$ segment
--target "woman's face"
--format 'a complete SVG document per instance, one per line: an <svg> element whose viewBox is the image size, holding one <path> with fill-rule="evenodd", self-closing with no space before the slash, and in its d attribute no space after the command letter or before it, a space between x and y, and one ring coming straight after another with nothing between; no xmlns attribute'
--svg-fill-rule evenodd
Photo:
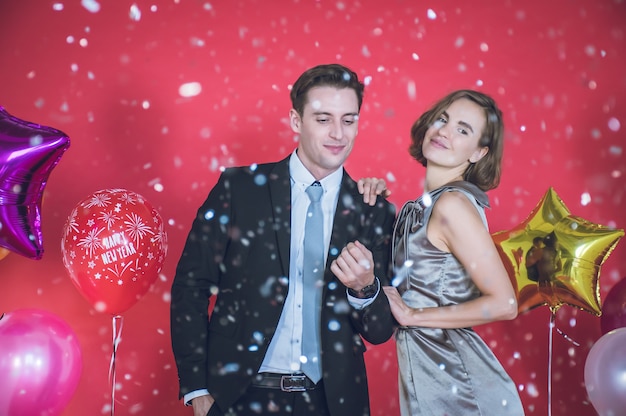
<svg viewBox="0 0 626 416"><path fill-rule="evenodd" d="M465 98L460 98L452 103L447 109L442 112L433 124L426 132L422 147L422 152L428 163L427 166L436 165L449 168L459 168L463 173L470 163L475 163L487 153L488 147L478 145L486 124L485 112L477 103Z"/></svg>

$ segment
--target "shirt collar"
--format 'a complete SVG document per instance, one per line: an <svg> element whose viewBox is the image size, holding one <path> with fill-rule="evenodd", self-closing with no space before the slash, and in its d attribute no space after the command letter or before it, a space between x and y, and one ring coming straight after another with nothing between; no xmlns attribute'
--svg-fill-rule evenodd
<svg viewBox="0 0 626 416"><path fill-rule="evenodd" d="M297 154L296 150L294 150L289 161L289 170L292 179L295 183L306 187L312 184L316 180L313 176L302 163ZM334 189L339 187L341 183L343 175L343 166L340 166L337 170L320 180L322 187L326 190Z"/></svg>

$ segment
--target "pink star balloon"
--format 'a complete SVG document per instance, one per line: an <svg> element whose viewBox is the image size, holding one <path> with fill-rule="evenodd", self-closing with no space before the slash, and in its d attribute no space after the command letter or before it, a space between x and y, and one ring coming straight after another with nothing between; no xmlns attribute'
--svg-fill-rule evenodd
<svg viewBox="0 0 626 416"><path fill-rule="evenodd" d="M43 241L41 229L41 207L43 192L51 172L69 146L69 138L62 132L56 129L25 121L11 115L0 105L0 246L32 259L40 259L43 254Z"/></svg>

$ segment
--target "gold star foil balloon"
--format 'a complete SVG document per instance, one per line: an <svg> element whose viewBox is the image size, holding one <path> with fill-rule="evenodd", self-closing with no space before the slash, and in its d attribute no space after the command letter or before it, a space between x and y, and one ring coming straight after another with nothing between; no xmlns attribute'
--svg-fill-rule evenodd
<svg viewBox="0 0 626 416"><path fill-rule="evenodd" d="M516 291L519 314L539 306L547 305L554 314L562 305L566 304L599 316L601 312L601 302L599 292L599 279L601 266L624 234L623 230L609 228L572 215L553 189L549 188L543 198L524 221L511 230L496 232L492 236Z"/></svg>

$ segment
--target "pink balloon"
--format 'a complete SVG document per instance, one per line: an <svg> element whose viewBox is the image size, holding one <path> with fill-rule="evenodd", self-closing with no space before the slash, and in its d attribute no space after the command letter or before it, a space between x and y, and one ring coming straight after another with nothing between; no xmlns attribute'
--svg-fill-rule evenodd
<svg viewBox="0 0 626 416"><path fill-rule="evenodd" d="M11 416L60 415L75 392L82 369L82 360L78 340L71 327L59 317L47 311L32 309L23 309L4 314L0 320L0 415Z"/></svg>
<svg viewBox="0 0 626 416"><path fill-rule="evenodd" d="M591 402L600 416L616 416L623 415L626 408L626 328L620 328L609 332L601 337L592 347L585 362L584 377L585 386Z"/></svg>
<svg viewBox="0 0 626 416"><path fill-rule="evenodd" d="M603 335L614 329L626 327L626 277L625 277L611 288L604 301L602 308L602 314L600 318L601 322L601 331Z"/></svg>

